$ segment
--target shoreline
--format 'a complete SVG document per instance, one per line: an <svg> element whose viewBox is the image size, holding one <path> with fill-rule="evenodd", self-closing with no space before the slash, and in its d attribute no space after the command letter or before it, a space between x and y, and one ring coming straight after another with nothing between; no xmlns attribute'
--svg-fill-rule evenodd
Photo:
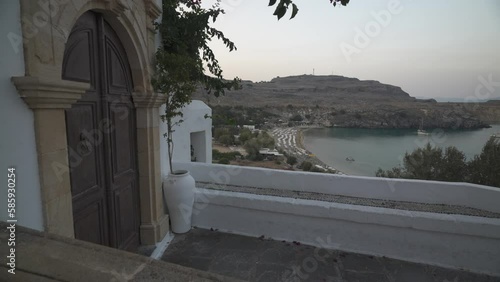
<svg viewBox="0 0 500 282"><path fill-rule="evenodd" d="M308 150L304 144L304 133L309 130L312 129L320 129L325 128L327 127L314 126L312 127L299 127L297 133L299 137L298 140L299 140L298 145L302 148L308 152L313 155L313 157L309 156L310 158L314 159L315 162L320 163L321 166L335 171L336 174L347 175L347 174L335 167L333 167L327 164L321 160L314 154Z"/></svg>
<svg viewBox="0 0 500 282"><path fill-rule="evenodd" d="M446 130L439 132L428 131L429 135L425 136L419 135L416 131L405 129L359 129L343 128L337 132L339 136L329 134L323 135L321 130L315 131L309 131L310 136L308 142L305 142L305 134L311 129L321 129L327 132L325 127L299 127L301 131L301 146L308 151L307 144L319 154L318 156L322 156L323 150L327 150L325 156L332 165L337 169L348 175L372 177L376 176L376 172L381 168L385 171L402 165L402 158L405 153L412 152L418 148L422 148L425 144L429 143L434 147L439 147L443 149L450 146L454 146L464 153L467 160L469 161L482 152L481 147L492 137L500 138L500 125L494 124L491 128L487 128L470 130L466 129L454 130ZM373 134L388 141L376 146L366 143L366 147L357 149L354 145L350 144L350 138L359 138L360 144L364 144L363 138L372 136L371 130L375 130ZM371 154L367 154L366 148L376 151L380 149L387 154L383 154L375 152L376 158L371 157ZM330 138L340 140L337 144L324 140ZM390 143L394 140L402 140L403 143ZM320 138L324 137L321 142L316 143L317 137ZM348 138L341 137L347 131ZM396 130L398 132L392 136L392 130ZM394 146L386 146L385 143L389 143ZM341 148L334 152L332 148ZM474 142L482 144L473 146ZM346 162L343 161L345 157Z"/></svg>
<svg viewBox="0 0 500 282"><path fill-rule="evenodd" d="M315 155L306 148L304 144L304 135L303 133L309 129L316 128L322 128L317 126L312 127L301 127L279 128L274 128L271 132L275 141L276 147L297 158L297 164L301 164L302 162L307 161L313 164L313 166L326 172L338 174L346 174L336 168L329 165L322 161Z"/></svg>

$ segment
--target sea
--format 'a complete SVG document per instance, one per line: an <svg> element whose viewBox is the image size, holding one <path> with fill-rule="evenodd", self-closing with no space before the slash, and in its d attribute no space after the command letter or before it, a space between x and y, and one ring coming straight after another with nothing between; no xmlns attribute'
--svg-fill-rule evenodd
<svg viewBox="0 0 500 282"><path fill-rule="evenodd" d="M385 170L402 164L403 158L406 152L410 152L429 143L434 146L444 147L454 146L461 150L469 160L481 152L484 145L493 133L500 137L500 125L494 125L490 128L471 130L446 130L440 129L428 130L429 136L418 135L416 129L363 129L341 128L314 128L305 130L303 134L304 146L321 161L349 175L366 176L374 176L379 167Z"/></svg>

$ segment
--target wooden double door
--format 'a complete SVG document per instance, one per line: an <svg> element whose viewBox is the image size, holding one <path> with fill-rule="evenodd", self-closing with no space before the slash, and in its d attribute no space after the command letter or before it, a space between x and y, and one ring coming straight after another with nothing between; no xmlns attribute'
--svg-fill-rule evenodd
<svg viewBox="0 0 500 282"><path fill-rule="evenodd" d="M62 75L63 79L90 83L91 87L76 104L66 111L67 137L75 238L126 250L135 250L140 243L139 232L140 218L137 162L135 114L131 93L133 88L130 69L125 51L115 32L100 14L89 11L81 16L71 31L65 50Z"/></svg>

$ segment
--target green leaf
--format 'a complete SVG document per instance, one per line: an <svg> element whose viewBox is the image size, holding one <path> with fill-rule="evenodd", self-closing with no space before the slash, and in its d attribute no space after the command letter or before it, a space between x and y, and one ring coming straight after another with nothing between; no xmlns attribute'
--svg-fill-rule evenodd
<svg viewBox="0 0 500 282"><path fill-rule="evenodd" d="M276 0L270 0L269 5L267 6L271 6L276 5L274 4L278 1Z"/></svg>
<svg viewBox="0 0 500 282"><path fill-rule="evenodd" d="M292 9L293 7L292 12L292 14L290 18L291 19L293 19L295 17L299 10L297 6L295 5L297 4L292 4Z"/></svg>
<svg viewBox="0 0 500 282"><path fill-rule="evenodd" d="M281 6L279 5L276 9L274 13L274 15L276 15L279 21L283 16L284 16L287 10L287 8L285 6L281 5Z"/></svg>

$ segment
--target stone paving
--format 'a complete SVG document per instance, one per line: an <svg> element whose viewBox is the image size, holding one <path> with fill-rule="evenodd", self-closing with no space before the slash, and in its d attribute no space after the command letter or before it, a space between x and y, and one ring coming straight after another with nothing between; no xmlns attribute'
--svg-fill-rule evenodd
<svg viewBox="0 0 500 282"><path fill-rule="evenodd" d="M10 234L7 228L11 223L0 222L0 282L44 282L57 281L86 282L117 281L151 282L155 281L182 282L186 281L229 282L234 282L235 278L229 278L213 273L201 271L196 269L152 259L144 256L87 242L16 226L15 265L15 276L7 272L12 267L7 264L8 260L7 256L12 246L8 245Z"/></svg>
<svg viewBox="0 0 500 282"><path fill-rule="evenodd" d="M277 241L264 238L257 238L231 234L196 228L185 234L177 235L164 254L162 260L172 263L247 281L311 281L374 282L378 281L389 282L407 281L412 282L475 282L500 281L500 277L492 277L463 271L455 270L379 257L321 249L296 242Z"/></svg>

